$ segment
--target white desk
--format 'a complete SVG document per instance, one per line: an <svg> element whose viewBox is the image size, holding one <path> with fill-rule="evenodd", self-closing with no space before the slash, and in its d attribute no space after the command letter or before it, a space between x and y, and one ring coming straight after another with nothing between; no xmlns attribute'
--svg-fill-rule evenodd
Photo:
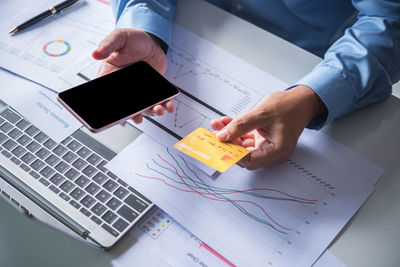
<svg viewBox="0 0 400 267"><path fill-rule="evenodd" d="M400 136L400 100L392 96L386 100L334 122L323 131L386 170L385 174L377 185L377 190L354 217L331 246L331 251L348 266L400 266L400 232L397 228L400 224L400 166L400 144L397 140ZM197 34L269 73L290 84L300 78L315 66L321 59L246 22L208 4L193 0L181 0L178 9L176 22ZM4 202L0 200L0 266L109 266L111 259L133 244L129 237L125 238L110 251L105 252L87 246L49 228L28 219L16 212Z"/></svg>

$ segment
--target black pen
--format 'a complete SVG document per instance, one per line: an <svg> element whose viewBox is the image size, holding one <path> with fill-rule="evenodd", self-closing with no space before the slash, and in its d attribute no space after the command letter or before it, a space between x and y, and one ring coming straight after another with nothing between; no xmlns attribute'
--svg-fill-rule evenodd
<svg viewBox="0 0 400 267"><path fill-rule="evenodd" d="M40 21L48 17L70 8L78 4L80 0L67 0L53 7L51 7L47 10L23 23L20 25L12 29L9 33L10 34L14 34L23 30Z"/></svg>

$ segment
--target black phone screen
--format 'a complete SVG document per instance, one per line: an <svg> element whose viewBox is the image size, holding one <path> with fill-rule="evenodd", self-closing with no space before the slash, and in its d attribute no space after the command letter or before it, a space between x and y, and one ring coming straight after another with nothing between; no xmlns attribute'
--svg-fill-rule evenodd
<svg viewBox="0 0 400 267"><path fill-rule="evenodd" d="M179 93L178 89L168 81L148 64L142 61L100 77L86 83L62 92L58 94L59 99L76 115L93 129L99 129L118 121L174 96Z"/></svg>

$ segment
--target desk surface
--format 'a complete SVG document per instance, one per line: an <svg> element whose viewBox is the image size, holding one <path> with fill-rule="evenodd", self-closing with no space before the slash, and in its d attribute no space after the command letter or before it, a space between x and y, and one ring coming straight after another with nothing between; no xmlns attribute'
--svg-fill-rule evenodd
<svg viewBox="0 0 400 267"><path fill-rule="evenodd" d="M348 266L398 266L400 262L400 232L397 227L400 223L400 178L400 164L397 164L400 159L400 144L397 140L400 135L400 100L392 96L384 101L358 111L351 115L338 120L322 130L353 150L386 170L384 175L377 185L375 192L348 224L331 246L331 251ZM244 21L205 3L193 0L180 1L176 19L177 23L261 69L290 84L294 82L313 68L321 59ZM131 245L133 241L126 237L111 250L106 252L90 247L46 226L25 217L3 201L0 201L0 266L110 266L111 260Z"/></svg>

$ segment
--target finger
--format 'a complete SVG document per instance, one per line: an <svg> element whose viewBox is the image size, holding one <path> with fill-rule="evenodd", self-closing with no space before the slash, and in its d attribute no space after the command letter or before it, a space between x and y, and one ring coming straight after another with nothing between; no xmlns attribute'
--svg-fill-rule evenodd
<svg viewBox="0 0 400 267"><path fill-rule="evenodd" d="M246 148L250 147L254 147L255 145L255 140L253 139L244 139L242 143L242 146Z"/></svg>
<svg viewBox="0 0 400 267"><path fill-rule="evenodd" d="M154 115L160 116L164 114L164 109L162 105L157 105L153 107L152 110Z"/></svg>
<svg viewBox="0 0 400 267"><path fill-rule="evenodd" d="M119 68L113 65L103 61L100 66L98 72L97 77L99 77L105 75L114 71L118 70Z"/></svg>
<svg viewBox="0 0 400 267"><path fill-rule="evenodd" d="M262 125L261 124L261 120L260 117L256 112L250 111L234 119L219 132L217 134L217 138L221 141L227 141L238 138L243 135L248 133Z"/></svg>
<svg viewBox="0 0 400 267"><path fill-rule="evenodd" d="M98 47L92 54L93 58L100 60L105 59L109 56L110 56L112 52L116 51L124 46L126 39L127 36L125 31L121 30L115 30L112 32L101 41Z"/></svg>
<svg viewBox="0 0 400 267"><path fill-rule="evenodd" d="M211 125L214 130L220 130L222 129L228 124L232 121L232 118L225 116L219 119L215 119L211 121Z"/></svg>
<svg viewBox="0 0 400 267"><path fill-rule="evenodd" d="M163 106L169 113L173 113L175 108L174 105L175 104L171 101L167 101L166 103L163 103Z"/></svg>
<svg viewBox="0 0 400 267"><path fill-rule="evenodd" d="M276 164L280 162L288 155L291 153L287 153L287 148L284 146L276 143L272 143L266 140L264 140L262 144L260 144L258 148L250 148L251 152L249 153L249 157L246 163L246 169L253 170L265 166Z"/></svg>
<svg viewBox="0 0 400 267"><path fill-rule="evenodd" d="M142 123L143 119L143 116L142 115L138 115L132 118L132 120L137 124L138 124Z"/></svg>

